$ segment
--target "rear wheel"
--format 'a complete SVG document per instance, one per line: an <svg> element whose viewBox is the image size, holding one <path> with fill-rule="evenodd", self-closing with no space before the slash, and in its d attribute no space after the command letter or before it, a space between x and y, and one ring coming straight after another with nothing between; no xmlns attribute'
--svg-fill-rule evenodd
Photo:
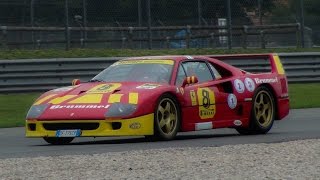
<svg viewBox="0 0 320 180"><path fill-rule="evenodd" d="M268 132L272 127L274 121L275 113L275 106L274 99L271 93L268 88L262 86L258 88L257 88L256 92L254 96L253 101L251 113L250 123L248 128L236 128L237 131L241 134L246 134L244 135L253 134L264 134Z"/></svg>
<svg viewBox="0 0 320 180"><path fill-rule="evenodd" d="M173 96L169 94L163 94L159 99L157 105L155 109L154 118L154 135L152 136L147 136L146 138L150 140L169 140L174 139L179 129L180 125L180 110L177 102Z"/></svg>
<svg viewBox="0 0 320 180"><path fill-rule="evenodd" d="M68 144L75 138L73 137L45 137L43 138L47 143L55 145L61 145Z"/></svg>

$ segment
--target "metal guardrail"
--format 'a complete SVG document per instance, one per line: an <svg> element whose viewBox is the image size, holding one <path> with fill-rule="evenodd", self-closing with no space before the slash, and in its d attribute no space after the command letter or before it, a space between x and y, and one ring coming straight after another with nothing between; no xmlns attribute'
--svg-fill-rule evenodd
<svg viewBox="0 0 320 180"><path fill-rule="evenodd" d="M83 81L87 81L104 69L116 61L122 59L121 57L115 57L111 58L68 58L46 59L9 60L0 60L0 93L31 92L37 92L52 89L63 86L70 85L73 79L80 79ZM320 53L281 53L279 54L287 74L290 83L303 83L320 82ZM268 71L269 64L260 62L241 60L232 61L228 60L227 62L235 66L250 72L255 71L263 72L264 71Z"/></svg>

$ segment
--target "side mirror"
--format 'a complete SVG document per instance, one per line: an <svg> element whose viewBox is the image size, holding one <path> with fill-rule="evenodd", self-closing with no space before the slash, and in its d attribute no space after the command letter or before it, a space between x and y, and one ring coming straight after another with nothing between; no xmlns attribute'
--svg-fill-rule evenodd
<svg viewBox="0 0 320 180"><path fill-rule="evenodd" d="M198 78L195 76L189 76L185 78L183 82L182 87L185 87L187 85L198 83Z"/></svg>
<svg viewBox="0 0 320 180"><path fill-rule="evenodd" d="M79 85L81 83L79 79L74 79L72 82L72 86Z"/></svg>

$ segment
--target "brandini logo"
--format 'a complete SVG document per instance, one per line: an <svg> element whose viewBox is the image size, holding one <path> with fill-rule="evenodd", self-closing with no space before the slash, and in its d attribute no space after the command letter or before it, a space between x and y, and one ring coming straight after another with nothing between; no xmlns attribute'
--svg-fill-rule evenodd
<svg viewBox="0 0 320 180"><path fill-rule="evenodd" d="M278 80L276 76L273 80L273 78L267 79L263 79L255 78L255 82L258 84L265 83L274 83L278 82Z"/></svg>
<svg viewBox="0 0 320 180"><path fill-rule="evenodd" d="M50 109L105 109L109 108L110 105L54 105L49 108Z"/></svg>

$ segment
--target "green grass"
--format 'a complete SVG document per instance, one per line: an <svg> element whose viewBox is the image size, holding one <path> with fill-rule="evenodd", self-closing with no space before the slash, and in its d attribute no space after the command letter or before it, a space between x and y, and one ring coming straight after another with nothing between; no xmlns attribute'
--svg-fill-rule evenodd
<svg viewBox="0 0 320 180"><path fill-rule="evenodd" d="M27 112L29 108L33 102L40 94L32 93L34 94L16 94L0 95L0 127L4 128L5 127L9 127L24 126L25 117ZM289 84L290 108L305 108L320 107L320 83L313 84Z"/></svg>
<svg viewBox="0 0 320 180"><path fill-rule="evenodd" d="M3 127L8 127L23 126L25 121L25 117L29 108L32 104L35 99L39 96L39 94L33 93L31 94L18 94L0 95L0 127L5 128Z"/></svg>
<svg viewBox="0 0 320 180"><path fill-rule="evenodd" d="M0 50L0 59L12 59L49 58L59 58L94 57L121 57L136 56L159 55L198 55L221 54L249 54L256 53L293 52L320 52L320 48L311 48L307 49L297 48L288 48L266 49L245 49L239 48L230 50L226 49L220 49L203 48L199 49L176 49L166 50L168 49L148 50L145 49L141 50L119 49L72 49L69 51L51 49L45 50Z"/></svg>
<svg viewBox="0 0 320 180"><path fill-rule="evenodd" d="M320 83L315 83L313 84L289 84L290 108L305 108L320 107Z"/></svg>

